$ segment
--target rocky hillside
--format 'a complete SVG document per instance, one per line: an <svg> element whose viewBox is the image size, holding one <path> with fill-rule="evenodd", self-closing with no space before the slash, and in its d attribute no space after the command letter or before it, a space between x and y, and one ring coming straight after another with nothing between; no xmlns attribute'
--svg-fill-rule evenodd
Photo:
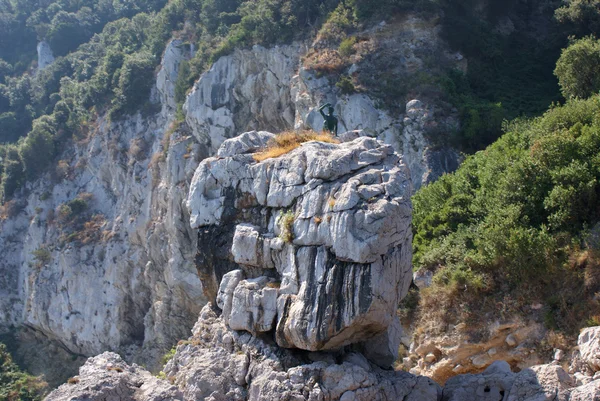
<svg viewBox="0 0 600 401"><path fill-rule="evenodd" d="M198 269L210 302L203 308L188 340L181 341L157 378L137 365L127 365L119 355L107 352L88 360L78 374L45 398L50 401L69 400L75 398L129 400L261 400L284 399L313 400L375 400L402 399L419 401L524 400L552 399L566 401L597 399L600 389L598 354L600 339L597 327L586 330L579 338L579 351L570 368L577 373L569 375L557 362L512 372L507 361L494 362L481 374L458 375L447 381L443 389L429 378L388 369L401 337L394 308L410 284L411 230L410 180L405 165L390 146L364 136L338 144L310 141L282 156L261 161L258 152L274 137L270 133L252 131L224 142L214 158L205 159L196 170L188 200L191 225L198 228Z"/></svg>
<svg viewBox="0 0 600 401"><path fill-rule="evenodd" d="M381 139L405 154L404 160L417 187L456 165L456 155L449 165L430 150L424 134L435 106L415 100L409 103L405 114L391 116L387 110L377 109L375 101L365 94L343 95L327 77L319 78L314 70L303 67L300 61L306 50L305 44L241 50L222 58L196 82L183 107L185 121L178 120L175 89L179 68L191 55L190 47L174 39L165 51L150 98L161 110L150 115L137 114L118 122L99 116L86 136L76 140L61 152L57 165L36 180L27 183L23 193L5 205L0 236L0 246L5 256L0 263L1 281L0 324L5 332L16 329L20 359L28 363L35 374L44 373L52 384L64 379L68 369L54 367L53 361L92 356L106 350L118 351L128 359L153 366L176 341L187 336L206 298L194 264L196 237L188 223L188 212L184 206L193 173L201 160L214 154L225 140L249 129L268 129L276 131L303 127L321 129L315 110L325 99L336 105L341 130L361 129L364 135ZM66 352L61 358L46 358L45 350L51 354Z"/></svg>

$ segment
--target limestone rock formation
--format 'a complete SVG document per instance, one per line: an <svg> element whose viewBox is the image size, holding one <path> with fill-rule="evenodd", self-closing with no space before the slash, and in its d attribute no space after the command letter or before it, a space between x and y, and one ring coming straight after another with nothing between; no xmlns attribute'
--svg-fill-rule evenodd
<svg viewBox="0 0 600 401"><path fill-rule="evenodd" d="M165 367L164 371L182 391L186 400L200 399L213 400L332 400L411 400L417 401L439 400L440 387L427 378L413 376L407 373L383 370L370 363L360 354L299 353L281 349L265 337L255 336L243 331L233 331L207 304L193 330L193 337L179 346L173 358Z"/></svg>
<svg viewBox="0 0 600 401"><path fill-rule="evenodd" d="M413 376L405 372L384 370L370 363L360 354L299 353L280 349L268 339L254 336L249 333L230 329L208 304L202 311L189 340L180 342L172 359L168 362L163 371L167 381L155 378L136 365L128 366L116 354L106 353L90 359L80 370L80 374L50 394L45 401L62 401L81 399L92 401L111 400L186 400L229 401L304 400L326 401L343 400L367 401L382 400L437 401L442 393L440 387L428 378Z"/></svg>
<svg viewBox="0 0 600 401"><path fill-rule="evenodd" d="M157 75L156 84L159 99L163 107L163 114L166 111L172 113L176 110L177 106L175 98L175 86L181 62L192 57L190 46L179 39L174 39L169 42L163 54L162 67Z"/></svg>
<svg viewBox="0 0 600 401"><path fill-rule="evenodd" d="M335 112L339 119L339 132L362 130L368 135L392 145L403 157L410 170L415 189L458 167L460 156L456 151L449 149L433 149L425 134L436 126L442 131L449 132L457 128L457 116L451 116L437 122L434 116L435 105L417 100L409 101L405 115L393 115L388 111L376 107L376 100L365 94L354 94L342 95L326 77L319 77L315 71L300 65L300 59L307 51L304 45L297 43L287 46L278 46L271 49L255 46L250 50L236 50L230 55L219 59L195 84L184 105L187 121L199 141L208 143L213 154L226 139L234 137L241 132L262 129L277 132L288 129L310 128L320 132L322 128L322 119L317 109L324 101L335 105ZM401 42L396 45L413 54L416 46L426 46L422 39L413 42ZM421 31L420 36L425 36L437 43L437 35ZM411 28L417 29L418 23Z"/></svg>
<svg viewBox="0 0 600 401"><path fill-rule="evenodd" d="M180 390L165 380L159 379L143 369L136 365L127 365L118 354L106 352L88 360L80 369L79 375L72 378L68 382L52 392L44 400L49 401L83 400L140 401L168 401L183 400L182 394Z"/></svg>
<svg viewBox="0 0 600 401"><path fill-rule="evenodd" d="M208 143L213 154L226 139L236 136L244 130L261 129L279 131L292 127L294 120L294 106L291 99L289 84L297 68L301 54L301 48L299 44L287 46L281 46L270 49L255 45L251 50L235 50L232 55L222 57L196 82L183 107L186 114L186 120L192 129L195 136L199 141Z"/></svg>
<svg viewBox="0 0 600 401"><path fill-rule="evenodd" d="M37 46L38 62L38 71L42 70L52 63L55 59L49 43L45 41L40 41Z"/></svg>
<svg viewBox="0 0 600 401"><path fill-rule="evenodd" d="M199 229L197 262L204 287L222 310L225 321L231 328L257 333L275 330L277 343L284 348L298 348L311 351L335 349L384 334L386 341L369 343L383 345L375 354L380 354L379 364L388 366L396 357L400 331L387 329L395 324L397 303L406 293L411 280L411 185L408 170L392 147L369 137L360 137L350 142L335 144L310 141L282 156L257 163L246 150L269 138L268 133L248 132L239 137L225 141L217 157L205 159L194 174L188 200L192 227Z"/></svg>

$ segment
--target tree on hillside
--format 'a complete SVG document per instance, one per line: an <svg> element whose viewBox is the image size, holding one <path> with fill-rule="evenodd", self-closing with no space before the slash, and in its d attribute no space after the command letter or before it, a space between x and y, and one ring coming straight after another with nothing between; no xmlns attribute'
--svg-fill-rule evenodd
<svg viewBox="0 0 600 401"><path fill-rule="evenodd" d="M600 91L600 41L590 36L576 41L563 50L561 55L558 61L554 72L558 79L562 94L566 98L586 98Z"/></svg>
<svg viewBox="0 0 600 401"><path fill-rule="evenodd" d="M566 5L557 9L555 13L556 19L561 23L570 25L574 33L581 35L596 34L600 34L600 0L568 0Z"/></svg>

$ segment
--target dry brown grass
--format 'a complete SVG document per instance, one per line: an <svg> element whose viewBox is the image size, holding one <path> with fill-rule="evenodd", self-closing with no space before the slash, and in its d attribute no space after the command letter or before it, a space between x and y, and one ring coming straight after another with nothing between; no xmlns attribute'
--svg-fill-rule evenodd
<svg viewBox="0 0 600 401"><path fill-rule="evenodd" d="M304 66L315 71L319 74L325 75L341 73L348 65L348 61L341 57L337 50L329 49L324 49L320 51L313 52L306 56L303 61Z"/></svg>
<svg viewBox="0 0 600 401"><path fill-rule="evenodd" d="M309 130L296 132L290 131L281 133L277 135L267 143L267 148L262 151L256 153L252 156L258 163L270 158L275 158L287 153L300 146L302 143L310 141L317 141L331 143L339 143L339 140L329 133L325 132L319 133Z"/></svg>

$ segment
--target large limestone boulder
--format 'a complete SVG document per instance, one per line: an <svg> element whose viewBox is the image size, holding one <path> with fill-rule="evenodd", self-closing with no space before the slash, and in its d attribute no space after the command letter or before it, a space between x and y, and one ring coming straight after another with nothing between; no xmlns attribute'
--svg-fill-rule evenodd
<svg viewBox="0 0 600 401"><path fill-rule="evenodd" d="M352 141L338 144L310 141L279 157L256 162L251 152L260 142L264 145L270 136L265 133L250 132L224 142L217 157L205 159L198 168L192 181L188 203L192 227L199 229L197 264L204 289L223 311L223 318L230 327L255 333L274 331L276 342L282 347L313 351L336 349L350 344L364 342L378 336L378 341L370 341L365 352L382 365L389 365L396 357L400 332L395 312L399 301L406 293L411 280L411 185L409 173L400 156L388 145L369 137L360 137Z"/></svg>

